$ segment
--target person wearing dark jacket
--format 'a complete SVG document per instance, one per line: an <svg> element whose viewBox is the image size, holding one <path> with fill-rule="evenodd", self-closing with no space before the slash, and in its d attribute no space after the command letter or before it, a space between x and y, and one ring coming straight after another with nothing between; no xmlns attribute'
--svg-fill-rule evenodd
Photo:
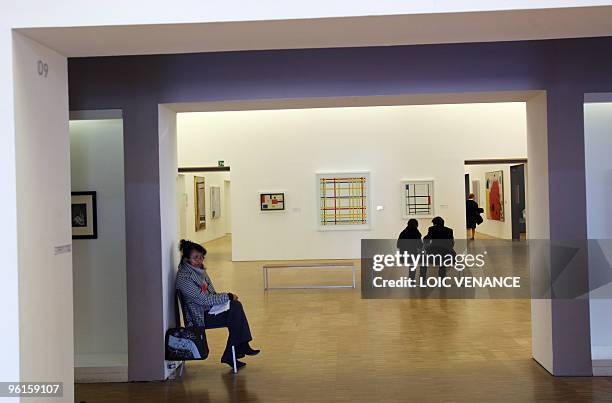
<svg viewBox="0 0 612 403"><path fill-rule="evenodd" d="M475 239L475 230L477 225L481 224L483 222L483 218L479 215L485 211L481 208L480 208L475 200L475 196L472 192L466 202L466 218L467 228L471 234L470 239L473 240Z"/></svg>
<svg viewBox="0 0 612 403"><path fill-rule="evenodd" d="M412 255L416 255L422 252L423 244L421 237L421 233L418 229L418 221L415 219L410 219L407 223L406 227L400 234L397 243L397 247L403 255L404 251ZM410 279L414 280L416 277L416 266L409 274ZM421 276L426 276L426 268L421 266Z"/></svg>
<svg viewBox="0 0 612 403"><path fill-rule="evenodd" d="M453 230L447 227L445 227L443 218L438 216L432 219L433 226L429 227L427 235L423 238L426 242L425 245L425 249L428 255L433 256L441 256L442 261L447 260L444 258L450 255L454 258L456 254L454 250L454 241ZM439 267L438 273L439 277L445 277L447 267L443 263Z"/></svg>

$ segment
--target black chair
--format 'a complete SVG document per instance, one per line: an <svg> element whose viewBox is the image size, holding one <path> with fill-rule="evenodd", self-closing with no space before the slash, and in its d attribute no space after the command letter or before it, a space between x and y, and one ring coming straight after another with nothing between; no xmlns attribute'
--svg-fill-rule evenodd
<svg viewBox="0 0 612 403"><path fill-rule="evenodd" d="M175 303L175 312L176 326L187 326L183 313L188 311L188 306L184 302L182 294L180 290L176 289L176 301L179 303ZM231 347L232 353L233 372L237 374L236 354L236 350L234 345L232 343ZM201 330L204 332L208 329L215 329L224 328L227 326L218 326L210 327L206 326ZM185 361L182 362L181 371L179 376L182 376L182 372L185 364ZM189 316L194 317L191 311L189 311Z"/></svg>

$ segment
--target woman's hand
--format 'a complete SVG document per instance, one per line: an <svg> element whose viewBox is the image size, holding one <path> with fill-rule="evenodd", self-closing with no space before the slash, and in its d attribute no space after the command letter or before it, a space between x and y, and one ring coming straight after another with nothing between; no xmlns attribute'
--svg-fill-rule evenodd
<svg viewBox="0 0 612 403"><path fill-rule="evenodd" d="M237 295L237 294L232 293L233 299L234 301L238 301L239 299Z"/></svg>

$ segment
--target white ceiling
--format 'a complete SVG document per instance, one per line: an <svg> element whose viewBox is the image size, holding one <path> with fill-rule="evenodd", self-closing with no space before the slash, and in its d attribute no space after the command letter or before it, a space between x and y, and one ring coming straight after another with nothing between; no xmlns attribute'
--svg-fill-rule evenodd
<svg viewBox="0 0 612 403"><path fill-rule="evenodd" d="M244 50L374 46L414 44L506 41L519 40L607 36L612 36L612 6L546 9L399 15L285 20L175 24L106 26L51 28L23 28L16 30L68 57L179 53Z"/></svg>

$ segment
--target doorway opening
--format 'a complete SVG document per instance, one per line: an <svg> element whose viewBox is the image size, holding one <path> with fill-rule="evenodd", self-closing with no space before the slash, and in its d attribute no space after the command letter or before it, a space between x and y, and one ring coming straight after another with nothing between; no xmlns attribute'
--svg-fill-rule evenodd
<svg viewBox="0 0 612 403"><path fill-rule="evenodd" d="M587 218L588 256L589 279L591 290L589 297L590 317L591 354L593 363L593 374L597 376L612 376L612 327L609 320L612 307L612 284L608 281L601 282L601 278L609 278L612 259L612 210L610 202L612 195L611 181L612 177L612 161L608 155L612 145L612 93L585 94L584 115L585 166Z"/></svg>
<svg viewBox="0 0 612 403"><path fill-rule="evenodd" d="M526 240L527 230L526 221L527 217L526 192L526 173L525 164L520 164L510 166L511 204L512 238L514 240Z"/></svg>
<svg viewBox="0 0 612 403"><path fill-rule="evenodd" d="M232 215L231 198L231 166L224 160L218 160L216 166L190 165L187 158L180 158L177 179L177 196L179 231L179 239L188 239L196 243L204 244L225 239L231 246L231 219ZM201 148L194 150L194 155L201 155ZM180 122L176 123L180 126Z"/></svg>
<svg viewBox="0 0 612 403"><path fill-rule="evenodd" d="M73 265L74 351L74 376L77 383L128 382L127 292L126 239L123 118L121 110L71 112L69 125L72 199Z"/></svg>
<svg viewBox="0 0 612 403"><path fill-rule="evenodd" d="M528 209L527 196L527 141L526 136L521 139L518 152L520 158L474 159L465 161L466 178L469 174L469 194L474 194L474 200L483 211L481 214L482 222L476 226L476 238L490 239L527 240L527 213Z"/></svg>

